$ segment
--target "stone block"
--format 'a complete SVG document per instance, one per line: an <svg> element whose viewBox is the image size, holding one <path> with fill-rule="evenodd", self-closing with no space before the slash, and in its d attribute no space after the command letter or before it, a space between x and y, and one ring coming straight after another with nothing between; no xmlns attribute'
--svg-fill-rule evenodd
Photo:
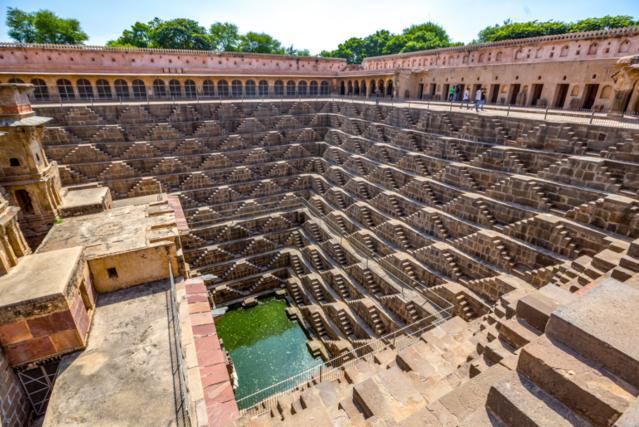
<svg viewBox="0 0 639 427"><path fill-rule="evenodd" d="M553 311L545 333L551 338L556 339L591 360L599 363L634 386L639 388L639 346L636 341L639 334L639 290L612 279L606 279L582 297L569 304Z"/></svg>

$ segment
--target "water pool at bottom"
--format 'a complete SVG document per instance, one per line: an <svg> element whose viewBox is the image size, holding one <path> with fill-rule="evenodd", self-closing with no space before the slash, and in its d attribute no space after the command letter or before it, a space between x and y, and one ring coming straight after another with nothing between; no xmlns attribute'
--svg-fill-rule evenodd
<svg viewBox="0 0 639 427"><path fill-rule="evenodd" d="M288 319L285 312L287 305L284 300L269 298L260 301L258 305L250 308L240 308L228 311L216 324L217 332L232 360L238 376L238 387L235 394L238 400L259 390L277 383L306 369L322 364L321 358L314 358L308 351L306 345L307 337L298 323ZM240 403L242 407L248 407L269 396L261 395ZM274 394L283 390L272 390Z"/></svg>

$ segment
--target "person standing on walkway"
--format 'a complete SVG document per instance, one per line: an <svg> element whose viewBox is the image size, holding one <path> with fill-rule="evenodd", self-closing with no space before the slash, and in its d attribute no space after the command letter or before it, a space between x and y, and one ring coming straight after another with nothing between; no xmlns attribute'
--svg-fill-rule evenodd
<svg viewBox="0 0 639 427"><path fill-rule="evenodd" d="M470 93L468 88L467 88L464 90L462 102L460 105L460 109L462 108L465 103L467 109L471 108L469 107Z"/></svg>
<svg viewBox="0 0 639 427"><path fill-rule="evenodd" d="M376 105L379 105L380 94L380 90L378 89L376 89L375 93Z"/></svg>
<svg viewBox="0 0 639 427"><path fill-rule="evenodd" d="M480 108L483 110L482 99L482 89L480 88L479 87L476 91L474 100L475 106L476 111L478 112Z"/></svg>
<svg viewBox="0 0 639 427"><path fill-rule="evenodd" d="M451 86L449 90L449 94L448 98L449 102L452 102L454 100L455 94L455 86Z"/></svg>

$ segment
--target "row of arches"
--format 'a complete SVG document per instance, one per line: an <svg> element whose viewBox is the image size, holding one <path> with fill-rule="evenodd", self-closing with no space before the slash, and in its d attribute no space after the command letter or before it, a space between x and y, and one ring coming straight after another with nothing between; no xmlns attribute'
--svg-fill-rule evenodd
<svg viewBox="0 0 639 427"><path fill-rule="evenodd" d="M265 80L256 81L251 79L244 81L232 80L230 84L227 80L205 80L198 86L194 80L189 79L182 81L173 78L168 83L161 79L154 79L149 88L143 80L136 79L131 82L124 79L117 79L111 83L105 79L98 79L94 85L87 79L78 79L75 83L75 87L71 80L64 78L55 81L55 87L57 94L62 100L66 100L78 98L83 99L138 98L146 98L150 96L162 98L169 97L174 98L218 97L242 97L271 96L317 96L330 94L330 86L328 81L287 81L277 80L271 85ZM38 100L48 100L52 94L45 80L36 77L30 81L34 86L34 98ZM9 79L9 83L25 83L20 79Z"/></svg>
<svg viewBox="0 0 639 427"><path fill-rule="evenodd" d="M367 84L366 80L353 80L341 81L339 91L340 95L355 96L376 96L379 90L379 96L385 96L394 97L394 88L393 81L389 79L385 82L383 79L375 80L373 79Z"/></svg>

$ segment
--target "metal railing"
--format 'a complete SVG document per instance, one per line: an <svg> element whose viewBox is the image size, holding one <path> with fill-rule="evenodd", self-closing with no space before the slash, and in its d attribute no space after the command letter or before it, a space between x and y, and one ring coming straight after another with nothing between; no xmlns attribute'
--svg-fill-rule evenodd
<svg viewBox="0 0 639 427"><path fill-rule="evenodd" d="M169 270L170 288L169 295L169 323L172 334L169 334L173 341L172 353L174 361L172 372L174 381L175 393L175 402L176 422L178 427L191 427L191 421L189 411L190 401L188 391L186 376L186 365L184 359L184 352L182 346L181 325L179 315L179 310L176 287L170 260L168 266Z"/></svg>
<svg viewBox="0 0 639 427"><path fill-rule="evenodd" d="M366 343L352 350L318 365L300 372L277 383L236 400L242 415L255 416L272 411L276 411L279 397L295 390L303 390L325 381L342 380L345 376L345 369L362 359L373 355L387 349L392 349L396 351L400 351L418 341L422 334L444 322L449 316L438 318L434 316L428 316L402 328Z"/></svg>

